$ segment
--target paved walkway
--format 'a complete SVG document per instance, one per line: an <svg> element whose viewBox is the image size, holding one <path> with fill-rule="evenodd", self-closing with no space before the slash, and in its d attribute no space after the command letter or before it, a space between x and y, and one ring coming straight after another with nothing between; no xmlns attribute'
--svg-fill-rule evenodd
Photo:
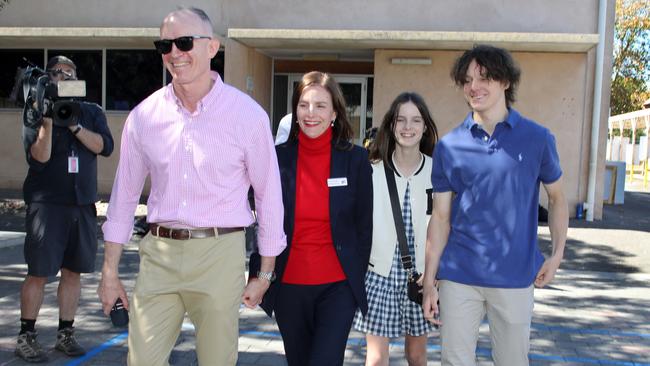
<svg viewBox="0 0 650 366"><path fill-rule="evenodd" d="M645 226L650 208L650 194L636 197L637 205L623 211L623 218L616 219L615 215L621 207L609 207L605 220L599 223L572 222L567 259L552 285L535 292L536 303L531 338L530 365L605 365L650 366L650 226ZM45 300L37 325L40 341L49 351L50 365L124 365L126 354L126 330L114 328L102 312L95 292L99 274L83 276L82 301L76 321L79 338L89 351L85 357L74 359L66 357L53 350L58 313L55 306L57 282L53 279L47 286ZM27 267L23 263L21 233L0 233L0 365L24 365L13 354L19 319L19 289ZM239 365L285 365L282 343L277 327L262 311L241 308L240 315ZM171 365L196 365L192 324L187 320L170 359ZM132 289L138 265L137 244L133 243L125 247L121 265L121 273L126 286ZM345 365L363 365L365 352L363 335L353 331L350 336ZM481 328L478 352L478 365L492 365L487 323ZM391 345L391 365L404 365L404 346L401 340L395 340ZM429 365L439 365L440 353L438 334L433 333L429 342ZM548 238L548 228L540 227L539 234L543 247ZM639 223L619 229L623 221ZM625 202L633 202L631 195ZM98 265L103 260L99 254Z"/></svg>

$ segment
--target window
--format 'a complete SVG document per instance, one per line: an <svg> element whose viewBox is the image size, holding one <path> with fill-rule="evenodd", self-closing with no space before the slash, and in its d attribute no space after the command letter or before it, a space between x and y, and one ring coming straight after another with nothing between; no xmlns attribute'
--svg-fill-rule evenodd
<svg viewBox="0 0 650 366"><path fill-rule="evenodd" d="M220 49L217 54L211 61L211 70L216 71L220 76L223 81L224 78L224 72L225 62L224 53L224 49Z"/></svg>
<svg viewBox="0 0 650 366"><path fill-rule="evenodd" d="M280 120L287 114L291 112L287 109L288 91L288 75L274 75L273 92L273 105L272 126L272 130L276 136Z"/></svg>
<svg viewBox="0 0 650 366"><path fill-rule="evenodd" d="M102 52L98 50L48 50L48 59L57 55L62 55L71 59L77 67L77 76L79 80L86 80L86 96L85 100L93 103L101 104L102 100Z"/></svg>
<svg viewBox="0 0 650 366"><path fill-rule="evenodd" d="M162 74L162 61L160 55L154 50L107 50L106 81L106 104L105 109L110 110L130 110L148 96L158 89L163 85Z"/></svg>
<svg viewBox="0 0 650 366"><path fill-rule="evenodd" d="M366 112L366 121L365 126L366 132L366 136L368 136L367 133L369 133L372 127L373 111L373 104L374 82L374 77L367 77L367 89Z"/></svg>
<svg viewBox="0 0 650 366"><path fill-rule="evenodd" d="M22 49L0 49L0 108L22 108L23 100L21 78L24 70L28 64L23 58L27 60L38 67L43 68L44 50Z"/></svg>

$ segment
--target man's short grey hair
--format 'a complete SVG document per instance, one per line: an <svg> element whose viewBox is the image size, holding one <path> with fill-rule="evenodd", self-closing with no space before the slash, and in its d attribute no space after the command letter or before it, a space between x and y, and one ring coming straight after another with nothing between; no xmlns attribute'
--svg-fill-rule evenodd
<svg viewBox="0 0 650 366"><path fill-rule="evenodd" d="M209 25L212 34L213 32L214 34L214 28L210 18L205 11L199 8L191 6L179 6L177 11L181 11L185 10L190 12L194 14L199 17L202 21Z"/></svg>

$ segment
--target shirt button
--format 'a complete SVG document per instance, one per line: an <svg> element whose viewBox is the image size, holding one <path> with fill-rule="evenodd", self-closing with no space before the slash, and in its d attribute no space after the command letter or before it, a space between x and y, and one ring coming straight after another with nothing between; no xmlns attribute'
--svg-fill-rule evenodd
<svg viewBox="0 0 650 366"><path fill-rule="evenodd" d="M187 175L186 172L183 176L184 179L187 179Z"/></svg>
<svg viewBox="0 0 650 366"><path fill-rule="evenodd" d="M185 200L182 202L183 207L184 206L187 206L187 204Z"/></svg>
<svg viewBox="0 0 650 366"><path fill-rule="evenodd" d="M483 140L486 141L488 141L488 137L486 136L484 136Z"/></svg>

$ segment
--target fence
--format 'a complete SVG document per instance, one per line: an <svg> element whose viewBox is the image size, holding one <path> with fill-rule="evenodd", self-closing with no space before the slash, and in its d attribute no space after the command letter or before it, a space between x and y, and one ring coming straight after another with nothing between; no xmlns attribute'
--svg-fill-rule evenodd
<svg viewBox="0 0 650 366"><path fill-rule="evenodd" d="M608 135L606 159L613 161L625 161L626 165L626 173L631 181L640 175L644 182L644 187L648 186L650 147L648 142L648 138L650 127L650 109L645 109L637 111L610 117L608 124ZM629 137L624 137L624 131L630 131ZM638 144L635 143L638 135L640 135ZM614 136L616 130L619 132L618 136Z"/></svg>

